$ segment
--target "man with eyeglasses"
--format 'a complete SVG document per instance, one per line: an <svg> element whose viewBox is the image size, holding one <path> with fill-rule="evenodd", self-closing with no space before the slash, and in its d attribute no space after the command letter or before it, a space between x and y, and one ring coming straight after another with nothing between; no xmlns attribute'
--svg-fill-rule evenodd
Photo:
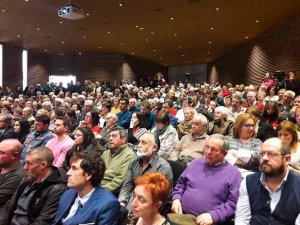
<svg viewBox="0 0 300 225"><path fill-rule="evenodd" d="M260 165L261 171L247 176L242 182L241 184L235 219L235 223L240 225L247 224L263 225L268 224L300 224L300 193L298 189L300 185L300 177L288 168L291 158L291 151L290 147L284 144L280 138L270 138L264 142L260 151Z"/></svg>

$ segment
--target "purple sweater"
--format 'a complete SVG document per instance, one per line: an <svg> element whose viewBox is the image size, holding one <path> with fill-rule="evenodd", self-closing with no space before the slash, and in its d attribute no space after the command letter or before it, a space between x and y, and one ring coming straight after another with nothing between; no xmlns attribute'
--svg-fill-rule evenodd
<svg viewBox="0 0 300 225"><path fill-rule="evenodd" d="M202 157L191 162L187 168L182 174L178 180L175 188L173 192L173 200L177 199L181 201L183 212L198 216L203 213L211 213L214 223L221 223L234 216L237 200L238 200L240 183L242 179L239 171L227 162L222 163L214 167L208 166L204 157Z"/></svg>

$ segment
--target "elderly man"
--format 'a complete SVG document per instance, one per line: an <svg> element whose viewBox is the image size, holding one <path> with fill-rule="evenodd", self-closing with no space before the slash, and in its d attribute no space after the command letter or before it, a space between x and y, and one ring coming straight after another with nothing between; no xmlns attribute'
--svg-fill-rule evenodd
<svg viewBox="0 0 300 225"><path fill-rule="evenodd" d="M289 90L287 90L286 92L285 90L283 97L282 104L279 109L281 113L281 117L283 121L284 120L289 119L290 113L293 107L293 101L295 97L295 93L293 91Z"/></svg>
<svg viewBox="0 0 300 225"><path fill-rule="evenodd" d="M171 167L167 161L161 157L156 154L159 148L159 140L154 133L145 133L140 137L138 146L137 147L137 157L130 165L127 174L127 176L124 182L119 195L119 200L123 206L125 206L130 212L132 208L131 205L133 199L134 193L134 189L135 187L134 182L136 178L148 172L162 172L160 173L165 174L171 183L173 178Z"/></svg>
<svg viewBox="0 0 300 225"><path fill-rule="evenodd" d="M178 161L185 164L190 163L191 161L204 155L204 148L207 141L209 137L206 133L207 126L208 122L207 118L203 115L201 114L197 114L193 117L192 122L192 124L191 133L187 135L183 136L183 138L176 144L171 152L169 159L174 161Z"/></svg>
<svg viewBox="0 0 300 225"><path fill-rule="evenodd" d="M232 135L234 122L228 119L229 113L228 109L225 107L223 106L219 106L215 108L214 114L213 121L209 122L207 130L207 134L211 135L212 134L221 134L226 136L228 135Z"/></svg>
<svg viewBox="0 0 300 225"><path fill-rule="evenodd" d="M105 127L100 131L100 135L96 135L96 137L100 142L101 146L105 146L109 141L109 134L112 129L117 128L121 129L123 127L117 126L118 118L115 114L111 113L108 113L105 117Z"/></svg>
<svg viewBox="0 0 300 225"><path fill-rule="evenodd" d="M261 114L263 113L264 109L264 105L260 102L256 101L256 93L253 91L249 91L247 94L247 103L243 104L242 106L246 108L250 107L251 106L256 106L259 110Z"/></svg>
<svg viewBox="0 0 300 225"><path fill-rule="evenodd" d="M17 138L17 134L15 133L13 128L12 127L12 115L10 114L0 114L0 142L6 139L13 138Z"/></svg>
<svg viewBox="0 0 300 225"><path fill-rule="evenodd" d="M59 203L59 200L61 196L67 188L66 183L67 179L65 173L55 167L52 166L53 160L53 154L47 147L39 147L29 151L26 155L26 162L24 169L27 175L27 178L23 180L12 197L0 210L0 225L8 224L12 225L27 224L37 224L50 225L54 220Z"/></svg>
<svg viewBox="0 0 300 225"><path fill-rule="evenodd" d="M128 110L132 113L136 111L140 111L140 106L136 105L137 101L135 98L130 98L129 101Z"/></svg>
<svg viewBox="0 0 300 225"><path fill-rule="evenodd" d="M196 111L193 107L185 107L184 109L183 107L184 119L184 120L178 124L177 129L178 136L179 140L185 135L189 134L191 133L192 123L193 116L195 115Z"/></svg>
<svg viewBox="0 0 300 225"><path fill-rule="evenodd" d="M70 169L67 174L68 176L68 181L67 185L70 189L63 194L60 200L59 206L54 223L51 225L59 225L88 224L104 224L117 225L120 209L120 205L117 199L112 193L101 187L99 185L103 177L105 169L105 163L98 154L94 153L94 154L83 152L75 157Z"/></svg>
<svg viewBox="0 0 300 225"><path fill-rule="evenodd" d="M22 169L22 166L20 162L20 157L22 149L22 144L18 140L14 139L6 139L0 143L0 207L11 197L21 181L25 174Z"/></svg>
<svg viewBox="0 0 300 225"><path fill-rule="evenodd" d="M233 97L232 95L232 104L230 109L229 110L229 119L233 120L234 122L236 118L236 117L241 114L245 112L246 110L246 108L241 106L243 102L242 97L238 95L234 95Z"/></svg>
<svg viewBox="0 0 300 225"><path fill-rule="evenodd" d="M289 171L288 167L291 159L291 150L289 146L285 145L281 139L277 138L270 138L263 143L260 153L260 163L261 171L247 176L241 183L239 199L238 200L235 219L235 223L240 225L253 224L257 225L274 224L300 224L300 194L298 188L300 185L300 177L292 171Z"/></svg>
<svg viewBox="0 0 300 225"><path fill-rule="evenodd" d="M102 157L107 167L105 171L104 177L101 183L101 186L107 189L116 194L118 194L124 181L125 180L128 166L135 156L135 153L128 147L127 142L127 137L128 135L126 130L122 129L115 128L110 131L109 146L109 150L105 151L102 155Z"/></svg>
<svg viewBox="0 0 300 225"><path fill-rule="evenodd" d="M30 107L24 107L22 111L22 118L28 121L31 126L33 124L35 120L35 117L33 115L33 109Z"/></svg>
<svg viewBox="0 0 300 225"><path fill-rule="evenodd" d="M169 214L170 221L180 224L200 224L207 225L224 223L233 217L236 207L236 203L238 198L240 183L242 178L238 170L227 162L225 158L229 145L228 140L223 135L217 134L213 134L209 139L205 147L205 157L202 157L191 162L187 168L182 174L178 180L173 192L173 196L172 211L176 214Z"/></svg>

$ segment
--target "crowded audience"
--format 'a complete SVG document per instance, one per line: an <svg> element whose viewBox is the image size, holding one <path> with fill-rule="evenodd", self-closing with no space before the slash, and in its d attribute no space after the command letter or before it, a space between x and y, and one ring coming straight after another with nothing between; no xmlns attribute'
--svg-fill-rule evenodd
<svg viewBox="0 0 300 225"><path fill-rule="evenodd" d="M285 81L277 81L269 71L259 84L221 84L217 82L198 84L178 82L169 85L163 77L130 82L126 80L112 83L88 80L69 84L66 88L59 84L52 83L32 85L17 93L1 91L0 110L0 225L34 224L59 225L92 224L124 225L129 224L169 225L176 224L200 225L223 224L250 224L269 224L271 216L276 224L300 224L300 198L295 190L300 186L300 100L299 91L294 84L298 82L294 72L290 71ZM282 207L285 200L290 207Z"/></svg>

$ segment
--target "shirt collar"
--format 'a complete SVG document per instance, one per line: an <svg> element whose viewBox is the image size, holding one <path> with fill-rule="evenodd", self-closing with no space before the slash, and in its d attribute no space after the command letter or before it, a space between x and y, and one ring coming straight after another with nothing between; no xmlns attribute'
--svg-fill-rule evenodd
<svg viewBox="0 0 300 225"><path fill-rule="evenodd" d="M264 173L262 173L260 179L260 180L262 184L267 190L271 192L271 191L268 186L266 179L266 177ZM283 186L287 180L288 174L289 174L289 170L288 170L284 178L276 189L275 191L281 190Z"/></svg>
<svg viewBox="0 0 300 225"><path fill-rule="evenodd" d="M83 197L81 197L78 195L76 199L77 203L79 200L83 206L85 202L86 203L89 199L95 190L95 188L93 188L90 192Z"/></svg>

